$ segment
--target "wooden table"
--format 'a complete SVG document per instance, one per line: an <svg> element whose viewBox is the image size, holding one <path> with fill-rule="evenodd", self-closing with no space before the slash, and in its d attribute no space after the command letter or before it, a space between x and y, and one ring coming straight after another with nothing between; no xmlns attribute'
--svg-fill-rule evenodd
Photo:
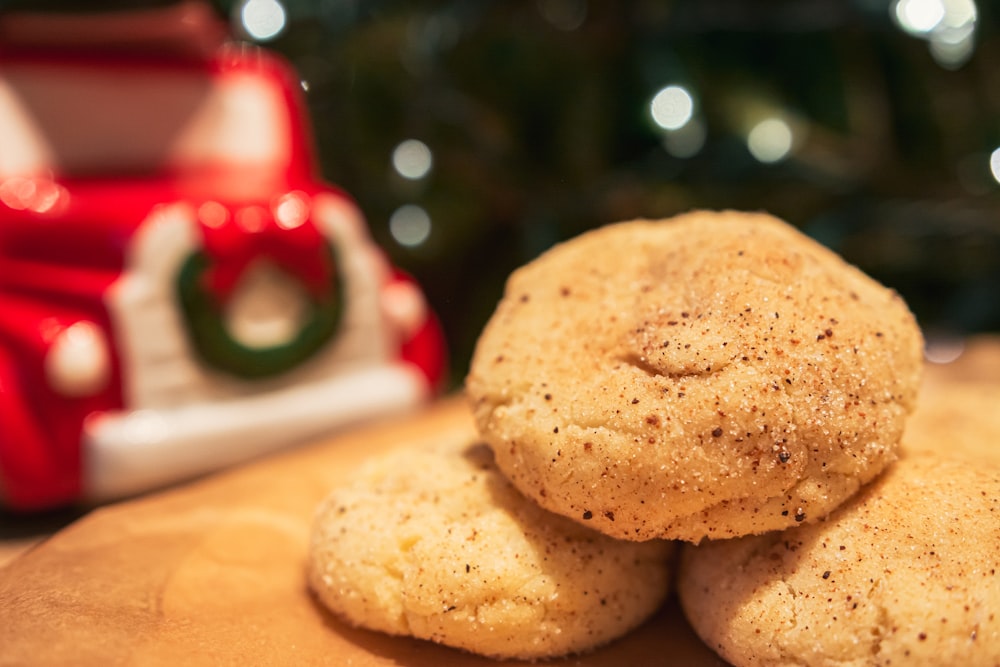
<svg viewBox="0 0 1000 667"><path fill-rule="evenodd" d="M302 570L311 513L322 497L365 457L393 447L414 446L444 438L476 438L464 400L448 398L415 415L360 429L160 493L75 516L72 512L32 518L0 517L0 618L0 665L184 665L319 664L366 666L486 666L492 662L424 642L396 639L346 627L315 603L305 587ZM673 664L717 667L724 664L695 637L673 601L638 631L596 653L553 663L586 667L648 664L649 656L670 656ZM926 381L939 391L949 383L1000 382L1000 339L985 338L968 341L964 354L951 364L929 366Z"/></svg>
<svg viewBox="0 0 1000 667"><path fill-rule="evenodd" d="M445 438L475 439L474 427L464 401L451 398L409 418L356 431L165 492L96 510L71 523L0 569L0 665L60 666L115 665L329 665L437 667L487 666L497 663L426 642L388 637L346 627L314 601L306 588L303 567L312 512L333 485L344 481L360 460L393 447L416 446ZM596 653L553 663L597 667L644 664L647 657L665 652L678 657L678 664L717 667L724 664L695 637L675 605L670 604L638 631Z"/></svg>

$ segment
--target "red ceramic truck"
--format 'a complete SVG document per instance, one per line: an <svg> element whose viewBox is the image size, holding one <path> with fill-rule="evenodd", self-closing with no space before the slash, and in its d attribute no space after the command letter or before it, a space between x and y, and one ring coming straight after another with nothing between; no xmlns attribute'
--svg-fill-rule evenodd
<svg viewBox="0 0 1000 667"><path fill-rule="evenodd" d="M444 343L418 286L395 270L369 238L361 214L347 195L318 178L298 78L282 60L260 48L231 40L198 6L181 4L158 15L68 18L6 18L0 55L0 501L10 509L30 510L123 497L214 470L362 420L415 406L431 397L444 369Z"/></svg>

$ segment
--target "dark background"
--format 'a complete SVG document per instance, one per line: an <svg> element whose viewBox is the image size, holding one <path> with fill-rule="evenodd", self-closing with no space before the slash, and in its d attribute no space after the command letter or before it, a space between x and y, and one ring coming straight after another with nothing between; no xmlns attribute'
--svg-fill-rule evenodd
<svg viewBox="0 0 1000 667"><path fill-rule="evenodd" d="M508 273L556 242L605 223L637 217L662 217L698 207L766 210L788 220L903 294L931 339L1000 329L1000 186L990 170L990 155L1000 144L1000 39L995 8L982 0L937 0L950 12L934 31L918 36L902 29L892 0L698 0L615 2L608 0L450 1L281 0L287 19L282 33L260 43L287 56L303 78L324 176L356 197L367 217L374 237L397 264L417 276L445 327L452 353L452 385L461 383L476 336L494 307ZM697 152L676 150L677 133L658 128L649 114L651 98L668 83L690 89L704 140ZM790 154L775 163L760 162L747 148L747 129L764 117L784 117L797 137ZM432 224L427 241L413 248L399 244L390 233L389 220L400 205L423 207ZM429 175L412 182L392 170L392 150L405 139L420 139L435 158ZM0 6L50 10L134 6L140 3L0 2ZM242 0L215 0L212 5L240 32Z"/></svg>

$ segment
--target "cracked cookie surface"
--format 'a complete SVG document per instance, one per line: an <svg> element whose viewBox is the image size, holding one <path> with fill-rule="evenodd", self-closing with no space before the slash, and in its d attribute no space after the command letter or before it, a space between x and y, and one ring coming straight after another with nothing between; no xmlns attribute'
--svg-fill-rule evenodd
<svg viewBox="0 0 1000 667"><path fill-rule="evenodd" d="M323 604L351 624L395 635L407 635L498 658L543 658L588 650L623 635L655 611L667 595L674 544L660 541L640 544L617 541L544 510L525 498L496 470L488 446L444 442L440 447L397 451L366 464L346 487L334 490L316 511L307 569L310 586Z"/></svg>
<svg viewBox="0 0 1000 667"><path fill-rule="evenodd" d="M479 338L465 386L481 433L495 451L498 466L522 492L546 508L620 539L666 538L693 541L776 530L823 517L893 461L904 422L914 403L922 364L922 337L903 299L790 226L768 215L733 212L695 212L664 221L636 221L607 226L560 244L511 275L499 305Z"/></svg>
<svg viewBox="0 0 1000 667"><path fill-rule="evenodd" d="M885 665L995 667L1000 661L1000 470L942 454L910 453L822 522L768 534L684 546L677 582L682 607L700 637L735 666L824 665L842 667L873 667Z"/></svg>

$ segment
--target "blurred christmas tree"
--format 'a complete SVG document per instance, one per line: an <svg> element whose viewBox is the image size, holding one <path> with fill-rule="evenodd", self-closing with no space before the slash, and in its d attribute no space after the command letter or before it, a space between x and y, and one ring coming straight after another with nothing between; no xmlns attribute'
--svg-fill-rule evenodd
<svg viewBox="0 0 1000 667"><path fill-rule="evenodd" d="M507 274L557 241L612 220L670 215L693 207L765 209L799 226L880 280L902 292L930 334L1000 331L1000 74L995 66L1000 45L992 7L970 0L697 0L614 2L599 0L420 2L340 0L215 0L214 5L246 37L283 53L298 68L308 98L325 176L357 197L374 235L396 263L417 275L443 320L454 352L455 382L462 377L476 336L495 304ZM53 2L45 5L53 10L95 3Z"/></svg>

